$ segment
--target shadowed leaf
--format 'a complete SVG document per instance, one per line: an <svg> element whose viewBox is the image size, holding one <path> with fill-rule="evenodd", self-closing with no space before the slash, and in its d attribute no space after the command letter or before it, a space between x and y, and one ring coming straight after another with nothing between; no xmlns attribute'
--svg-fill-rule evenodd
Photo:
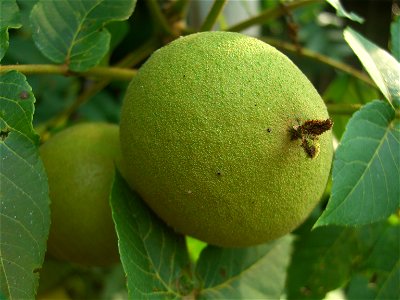
<svg viewBox="0 0 400 300"><path fill-rule="evenodd" d="M282 238L263 245L246 248L222 248L213 246L209 246L204 249L197 264L196 273L203 289L199 293L199 299L279 299L283 292L286 272L290 257L291 244L292 240L291 236L286 236Z"/></svg>
<svg viewBox="0 0 400 300"><path fill-rule="evenodd" d="M70 70L75 71L84 71L97 65L109 50L111 37L110 33L103 26L109 22L126 20L132 14L137 0L61 0L53 1L39 0L31 12L31 20L33 31L33 38L36 45L46 57L57 63L68 65Z"/></svg>
<svg viewBox="0 0 400 300"><path fill-rule="evenodd" d="M1 210L0 215L0 234L1 238L0 247L0 278L1 292L9 299L33 299L38 285L38 271L43 263L50 221L49 201L47 179L38 151L38 138L33 129L32 122L35 100L31 88L27 82L25 76L15 71L11 71L0 76L0 178L1 182L0 203Z"/></svg>
<svg viewBox="0 0 400 300"><path fill-rule="evenodd" d="M9 44L9 37L8 28L20 28L21 26L20 18L19 9L17 5L16 0L2 0L0 3L0 62L5 54L8 48Z"/></svg>

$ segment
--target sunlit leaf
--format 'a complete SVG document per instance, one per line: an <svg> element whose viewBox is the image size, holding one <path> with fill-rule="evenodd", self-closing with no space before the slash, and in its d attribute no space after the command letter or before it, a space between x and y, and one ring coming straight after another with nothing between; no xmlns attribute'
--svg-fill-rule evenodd
<svg viewBox="0 0 400 300"><path fill-rule="evenodd" d="M360 60L364 67L377 85L385 97L396 106L400 106L400 63L392 56L387 52L365 38L351 28L347 28L344 32L345 39Z"/></svg>
<svg viewBox="0 0 400 300"><path fill-rule="evenodd" d="M400 206L400 187L399 183L400 173L400 122L395 119L395 112L390 105L382 101L372 101L354 114L348 124L340 145L337 149L333 165L333 180L332 193L327 208L317 222L316 226L332 224L345 225L358 225L367 224L386 219Z"/></svg>
<svg viewBox="0 0 400 300"><path fill-rule="evenodd" d="M126 20L132 13L137 0L60 0L54 1L40 0L33 9L31 15L31 20L33 31L33 38L37 46L45 56L57 63L63 64L67 64L72 71L84 71L92 67L97 65L109 50L111 37L110 33L104 28L105 24L112 21L119 21Z"/></svg>
<svg viewBox="0 0 400 300"><path fill-rule="evenodd" d="M9 299L34 299L38 281L38 272L43 262L50 223L49 201L47 179L43 166L38 153L38 138L33 130L32 123L35 99L30 86L27 82L25 76L15 71L0 75L0 155L1 159L0 172L1 187L0 198L0 234L1 238L0 249L0 278L1 292Z"/></svg>
<svg viewBox="0 0 400 300"><path fill-rule="evenodd" d="M127 278L128 291L130 299L178 299L192 291L192 280L190 276L190 262L183 236L179 235L157 218L142 201L136 193L132 192L121 176L117 172L114 182L111 197L112 212L117 231L121 259Z"/></svg>
<svg viewBox="0 0 400 300"><path fill-rule="evenodd" d="M341 17L347 18L351 20L359 23L363 23L364 21L364 19L356 14L352 12L347 12L344 8L340 2L340 0L326 0L327 2L333 6L336 10L338 16Z"/></svg>
<svg viewBox="0 0 400 300"><path fill-rule="evenodd" d="M8 28L20 28L21 26L19 9L17 5L16 0L1 0L0 3L0 62L5 54L8 48L9 44L9 37Z"/></svg>
<svg viewBox="0 0 400 300"><path fill-rule="evenodd" d="M203 289L199 291L199 299L279 299L283 292L286 275L286 269L289 263L292 238L291 236L286 236L278 240L263 245L246 248L222 248L213 246L209 246L204 249L197 264L196 273Z"/></svg>

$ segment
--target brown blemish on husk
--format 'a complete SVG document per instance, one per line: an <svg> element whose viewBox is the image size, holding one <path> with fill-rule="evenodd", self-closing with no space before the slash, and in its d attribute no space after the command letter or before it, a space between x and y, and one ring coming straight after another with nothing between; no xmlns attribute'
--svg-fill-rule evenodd
<svg viewBox="0 0 400 300"><path fill-rule="evenodd" d="M325 120L306 120L301 125L299 120L298 124L294 125L289 128L289 132L291 140L295 140L300 139L302 143L301 142L301 146L309 158L313 158L317 157L320 151L319 136L325 132L331 129L333 125L333 121L329 118Z"/></svg>

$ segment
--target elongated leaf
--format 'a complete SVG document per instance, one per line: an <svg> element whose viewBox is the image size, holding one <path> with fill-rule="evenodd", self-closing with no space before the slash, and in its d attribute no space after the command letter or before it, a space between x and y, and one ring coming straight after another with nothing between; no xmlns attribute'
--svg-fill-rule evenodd
<svg viewBox="0 0 400 300"><path fill-rule="evenodd" d="M347 12L344 8L340 2L340 0L325 0L336 9L336 12L339 17L343 17L359 23L363 23L364 21L364 19L356 14L352 12Z"/></svg>
<svg viewBox="0 0 400 300"><path fill-rule="evenodd" d="M395 112L390 105L382 101L373 101L355 113L349 122L341 142L337 150L333 166L333 180L332 193L327 208L314 226L333 224L346 225L362 225L385 219L397 209L400 205L399 179L400 175L400 123L395 118Z"/></svg>
<svg viewBox="0 0 400 300"><path fill-rule="evenodd" d="M392 22L391 27L391 51L393 56L400 62L400 17L397 17L395 21Z"/></svg>
<svg viewBox="0 0 400 300"><path fill-rule="evenodd" d="M279 299L283 291L287 267L289 262L292 238L288 235L278 240L260 246L245 248L221 248L213 246L209 246L203 250L197 265L196 273L203 289L199 292L199 299Z"/></svg>
<svg viewBox="0 0 400 300"><path fill-rule="evenodd" d="M9 44L9 39L8 28L19 28L22 26L20 20L19 10L17 5L16 0L1 0L0 3L0 60L1 61L5 54L8 48Z"/></svg>
<svg viewBox="0 0 400 300"><path fill-rule="evenodd" d="M360 60L364 67L377 85L385 97L397 107L400 107L400 64L394 57L373 43L366 39L361 35L352 29L347 27L344 32L345 39Z"/></svg>
<svg viewBox="0 0 400 300"><path fill-rule="evenodd" d="M0 215L0 234L1 238L0 249L0 272L1 292L9 299L34 299L35 292L38 284L38 272L43 262L50 222L49 201L47 179L38 152L38 138L33 130L32 123L35 99L30 88L23 74L13 71L0 76L0 164L0 178L1 182L0 203L1 210Z"/></svg>
<svg viewBox="0 0 400 300"><path fill-rule="evenodd" d="M67 64L72 71L84 71L98 64L108 51L111 36L104 26L107 22L125 20L132 14L137 0L60 0L54 1L40 0L33 9L31 15L31 20L33 31L33 38L37 46L45 56L57 63Z"/></svg>
<svg viewBox="0 0 400 300"><path fill-rule="evenodd" d="M192 291L192 284L190 276L190 262L185 243L184 237L175 233L155 216L142 202L138 195L131 191L121 176L117 173L114 182L111 197L111 202L113 217L116 227L119 240L119 249L122 262L127 278L128 291L130 299L178 299Z"/></svg>
<svg viewBox="0 0 400 300"><path fill-rule="evenodd" d="M294 243L294 252L288 272L287 289L288 299L323 299L327 292L338 288L344 284L349 279L353 267L353 263L359 252L356 233L354 229L348 229L340 227L328 226L330 227L318 228L303 235Z"/></svg>

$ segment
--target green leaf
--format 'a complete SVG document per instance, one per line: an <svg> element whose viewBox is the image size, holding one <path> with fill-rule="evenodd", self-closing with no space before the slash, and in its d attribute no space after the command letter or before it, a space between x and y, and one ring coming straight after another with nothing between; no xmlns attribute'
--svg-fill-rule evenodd
<svg viewBox="0 0 400 300"><path fill-rule="evenodd" d="M399 282L400 276L400 225L388 226L379 238L371 254L366 263L367 268L374 271L375 279L376 294L375 299L394 299L400 297L400 286Z"/></svg>
<svg viewBox="0 0 400 300"><path fill-rule="evenodd" d="M357 276L350 282L347 294L347 299L351 300L366 299L380 299L384 300L389 299L398 299L400 295L400 287L399 283L400 273L400 224L391 225L387 224L381 232L373 245L373 248L363 265L364 273Z"/></svg>
<svg viewBox="0 0 400 300"><path fill-rule="evenodd" d="M183 236L177 234L154 215L141 200L138 195L131 190L119 174L117 172L113 185L111 196L111 207L119 241L119 247L121 259L127 278L127 284L130 299L178 299L192 291L192 281L190 277L190 262L185 244L185 240Z"/></svg>
<svg viewBox="0 0 400 300"><path fill-rule="evenodd" d="M315 225L319 226L331 224L346 225L362 225L385 219L393 213L400 205L400 195L398 182L400 175L400 122L395 119L395 112L390 105L382 101L373 101L355 113L349 122L341 142L336 152L332 174L333 180L332 193L326 209Z"/></svg>
<svg viewBox="0 0 400 300"><path fill-rule="evenodd" d="M0 76L0 144L1 161L0 174L1 183L0 204L1 208L0 219L0 234L1 238L0 249L0 276L1 292L9 299L33 299L38 283L38 271L43 263L50 221L49 201L47 179L38 151L38 138L33 129L32 124L35 100L31 88L27 82L25 76L15 71L11 71Z"/></svg>
<svg viewBox="0 0 400 300"><path fill-rule="evenodd" d="M202 251L197 266L196 273L203 289L199 291L199 299L237 299L241 298L252 299L279 299L283 292L286 273L286 269L289 263L292 238L291 236L286 236L278 240L258 246L246 248L222 248L214 246L209 246Z"/></svg>
<svg viewBox="0 0 400 300"><path fill-rule="evenodd" d="M400 62L400 17L398 17L392 22L391 27L391 51L393 56Z"/></svg>
<svg viewBox="0 0 400 300"><path fill-rule="evenodd" d="M340 0L326 0L330 5L336 9L337 16L347 18L351 20L359 23L363 23L364 21L364 19L356 14L352 12L347 12L342 5L341 6Z"/></svg>
<svg viewBox="0 0 400 300"><path fill-rule="evenodd" d="M40 0L33 9L31 15L31 20L33 32L33 38L36 45L46 57L57 63L67 64L70 70L80 72L88 69L97 65L109 50L111 35L104 27L105 24L112 21L120 21L128 19L132 13L136 4L136 0L63 0L54 1Z"/></svg>
<svg viewBox="0 0 400 300"><path fill-rule="evenodd" d="M387 52L365 38L351 28L345 28L344 35L345 39L358 57L366 70L377 85L387 100L397 107L400 106L400 63L392 56Z"/></svg>
<svg viewBox="0 0 400 300"><path fill-rule="evenodd" d="M342 286L350 277L353 266L353 262L359 253L356 234L354 229L348 229L340 227L330 226L306 232L298 238L294 244L294 252L291 263L288 269L287 289L288 299L323 299L326 293Z"/></svg>
<svg viewBox="0 0 400 300"><path fill-rule="evenodd" d="M0 23L0 62L5 54L8 48L9 44L9 37L8 28L20 28L21 26L19 9L17 5L16 0L0 0L0 10L1 14Z"/></svg>

